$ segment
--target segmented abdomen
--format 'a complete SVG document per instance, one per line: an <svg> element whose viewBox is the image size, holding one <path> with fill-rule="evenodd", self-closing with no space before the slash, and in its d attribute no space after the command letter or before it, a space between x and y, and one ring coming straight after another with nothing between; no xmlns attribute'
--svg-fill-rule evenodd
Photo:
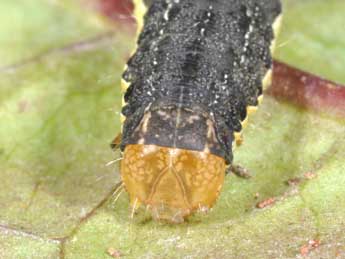
<svg viewBox="0 0 345 259"><path fill-rule="evenodd" d="M146 109L157 100L192 110L196 107L200 108L209 115L214 122L216 129L217 138L224 151L224 158L230 163L232 158L231 147L234 138L234 132L240 132L242 128L241 122L247 117L247 107L258 105L258 98L262 93L262 81L272 65L270 47L274 36L272 25L281 11L281 6L278 0L154 0L144 19L144 26L138 40L138 47L136 52L129 61L123 78L129 85L124 97L126 104L123 108L122 113L126 118L124 125L122 147L131 142L132 135L142 118Z"/></svg>

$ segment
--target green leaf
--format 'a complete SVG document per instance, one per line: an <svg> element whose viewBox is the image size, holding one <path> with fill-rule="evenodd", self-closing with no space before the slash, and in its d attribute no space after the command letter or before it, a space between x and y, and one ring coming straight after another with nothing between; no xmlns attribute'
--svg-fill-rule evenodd
<svg viewBox="0 0 345 259"><path fill-rule="evenodd" d="M284 14L280 37L277 43L277 49L276 56L277 58L295 66L326 78L335 81L345 84L345 75L344 71L345 63L345 59L343 53L345 42L344 30L345 24L343 14L345 7L345 2L340 0L329 0L325 1L319 0L284 0Z"/></svg>
<svg viewBox="0 0 345 259"><path fill-rule="evenodd" d="M19 0L13 1L5 0L1 2L0 15L1 19L0 50L0 67L18 62L20 63L37 55L41 55L42 53L49 52L66 44L85 38L92 36L104 30L104 26L93 16L84 9L80 8L68 0L53 1L37 0Z"/></svg>
<svg viewBox="0 0 345 259"><path fill-rule="evenodd" d="M345 205L345 166L343 160L345 156L344 121L298 108L267 96L258 112L250 118L250 123L244 133L244 144L235 151L235 161L250 170L253 176L249 181L231 176L227 177L220 199L209 215L197 215L182 225L166 225L139 218L130 219L127 193L123 192L118 199L115 190L119 181L117 164L105 165L120 156L110 150L109 143L120 130L119 113L121 107L120 78L124 64L134 44L134 38L118 24L110 25L78 1L2 0L0 13L0 258L110 258L107 252L109 248L116 249L126 258L295 258L301 247L313 239L320 240L321 246L310 252L310 258L333 258L344 255ZM344 4L342 0L323 1L319 0L286 0L284 22L278 44L277 58L299 67L337 81L345 82L343 71L345 60L341 58L344 42L342 32ZM275 196L276 204L263 209L256 209L256 203ZM300 184L289 186L285 182L296 177L302 179ZM305 173L313 173L314 179L306 179Z"/></svg>

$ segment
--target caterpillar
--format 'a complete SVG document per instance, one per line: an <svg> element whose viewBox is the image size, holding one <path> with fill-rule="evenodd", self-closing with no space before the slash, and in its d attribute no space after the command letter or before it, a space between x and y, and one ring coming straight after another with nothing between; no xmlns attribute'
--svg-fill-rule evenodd
<svg viewBox="0 0 345 259"><path fill-rule="evenodd" d="M137 48L128 61L122 79L123 100L122 117L122 134L114 143L114 147L120 147L123 157L120 166L122 180L130 198L130 203L134 211L142 204L150 210L154 219L179 223L198 210L208 210L215 204L223 184L226 170L232 164L234 147L242 143L241 134L249 115L256 110L265 88L270 85L274 44L281 18L282 7L279 0L154 0L149 3L135 0L135 14L138 26Z"/></svg>

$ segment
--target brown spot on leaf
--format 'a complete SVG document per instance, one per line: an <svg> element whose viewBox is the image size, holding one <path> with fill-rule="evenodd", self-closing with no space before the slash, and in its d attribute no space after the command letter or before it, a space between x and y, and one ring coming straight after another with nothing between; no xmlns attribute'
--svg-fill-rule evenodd
<svg viewBox="0 0 345 259"><path fill-rule="evenodd" d="M286 183L290 186L295 186L300 184L302 180L301 178L297 177L296 178L292 178L287 180Z"/></svg>
<svg viewBox="0 0 345 259"><path fill-rule="evenodd" d="M309 240L307 244L303 245L300 250L300 254L303 256L307 256L310 252L320 246L320 240Z"/></svg>
<svg viewBox="0 0 345 259"><path fill-rule="evenodd" d="M109 248L107 251L108 254L114 258L120 258L122 255L120 251L114 248Z"/></svg>
<svg viewBox="0 0 345 259"><path fill-rule="evenodd" d="M308 172L304 174L304 178L308 180L309 180L313 179L317 177L317 174L313 172Z"/></svg>
<svg viewBox="0 0 345 259"><path fill-rule="evenodd" d="M256 207L260 209L262 209L269 206L273 205L276 201L276 198L272 197L273 198L269 198L256 204Z"/></svg>

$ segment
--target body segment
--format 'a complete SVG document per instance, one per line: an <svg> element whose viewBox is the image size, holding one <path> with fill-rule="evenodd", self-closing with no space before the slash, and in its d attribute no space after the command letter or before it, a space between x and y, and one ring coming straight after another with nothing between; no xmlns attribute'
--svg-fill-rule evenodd
<svg viewBox="0 0 345 259"><path fill-rule="evenodd" d="M136 172L130 173L129 150L140 150L138 159L146 163L144 151L148 147L156 147L155 156L170 154L170 162L175 160L175 153L183 153L192 160L196 152L202 154L199 158L201 164L223 161L224 166L232 162L232 151L235 139L240 144L240 133L248 114L256 109L264 86L269 84L272 64L271 49L274 36L273 25L282 10L279 0L220 0L216 1L206 0L154 0L144 17L143 27L138 38L137 49L129 61L123 76L124 96L124 106L122 112L125 118L123 126L121 149L125 152L121 172L126 185L134 186L133 178L128 178L127 174L139 174L140 170L131 168ZM163 171L168 173L157 182L155 186L163 186L163 179L170 184L177 197L181 194L187 202L173 205L157 193L154 197L161 197L160 202L171 208L179 209L183 216L187 215L197 208L187 193L194 193L190 185L178 179L186 179L183 172L190 172L187 161L178 171L176 165L172 162ZM219 192L219 188L206 189L208 181L202 182L206 196L198 201L200 206L211 207ZM133 187L129 188L131 199L138 199L142 202L155 207L159 202L148 195L153 189L152 185L144 196L135 194ZM202 177L202 173L198 168L194 172ZM219 168L210 170L210 174L218 172ZM147 172L154 171L145 166ZM223 182L218 182L220 188ZM224 179L221 175L218 180Z"/></svg>

